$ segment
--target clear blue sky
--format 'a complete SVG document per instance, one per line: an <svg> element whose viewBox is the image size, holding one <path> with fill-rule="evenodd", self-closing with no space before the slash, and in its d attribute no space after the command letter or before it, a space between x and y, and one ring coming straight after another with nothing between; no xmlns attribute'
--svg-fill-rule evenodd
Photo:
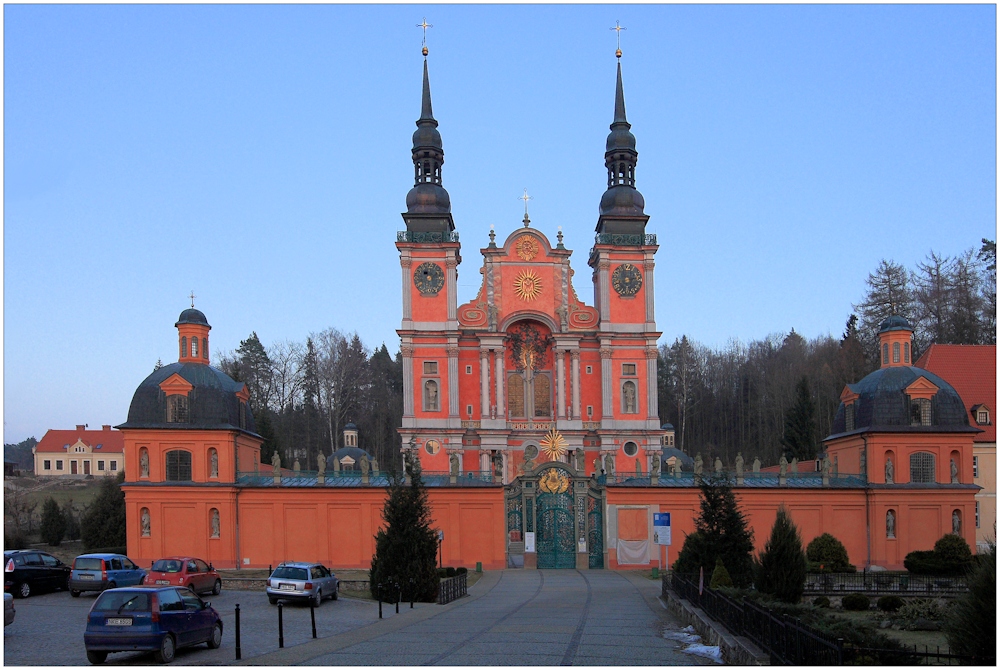
<svg viewBox="0 0 1000 670"><path fill-rule="evenodd" d="M399 269L394 237L413 177L409 148L420 95L420 20L426 15L434 109L445 146L444 178L463 245L459 300L474 296L490 223L502 238L521 222L521 189L529 189L532 224L553 238L560 224L572 249L579 297L593 304L587 257L606 180L602 153L613 111L615 20L621 20L626 106L639 151L637 182L660 245L656 275L657 323L667 343L684 334L714 347L794 328L807 337L840 332L871 271L883 256L911 266L930 250L954 255L996 232L996 13L993 5L767 6L386 6L4 5L4 440L11 443L55 428L123 422L134 390L158 361L176 360L175 320L193 289L212 326L213 351L232 350L253 330L267 343L304 338L329 326L359 333L367 345L398 349Z"/></svg>

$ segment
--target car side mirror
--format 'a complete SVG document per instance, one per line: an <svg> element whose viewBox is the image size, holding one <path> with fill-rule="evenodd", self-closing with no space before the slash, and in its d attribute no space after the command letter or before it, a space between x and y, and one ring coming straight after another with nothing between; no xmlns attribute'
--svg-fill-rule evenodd
<svg viewBox="0 0 1000 670"><path fill-rule="evenodd" d="M209 572L214 570L214 568L213 564L210 563L208 567Z"/></svg>
<svg viewBox="0 0 1000 670"><path fill-rule="evenodd" d="M211 602L209 601L202 601L202 605L201 609L203 610L206 609L211 606Z"/></svg>

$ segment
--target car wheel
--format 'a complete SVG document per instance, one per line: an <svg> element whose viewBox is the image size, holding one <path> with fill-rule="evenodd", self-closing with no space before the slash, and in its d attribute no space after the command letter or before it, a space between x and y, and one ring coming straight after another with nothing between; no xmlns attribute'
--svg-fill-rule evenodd
<svg viewBox="0 0 1000 670"><path fill-rule="evenodd" d="M166 634L161 642L160 648L154 655L156 660L160 663L169 663L174 660L176 649L173 637L169 634Z"/></svg>
<svg viewBox="0 0 1000 670"><path fill-rule="evenodd" d="M31 594L31 585L27 582L23 582L17 587L16 594L21 598L28 598Z"/></svg>
<svg viewBox="0 0 1000 670"><path fill-rule="evenodd" d="M212 595L220 595L222 588L222 583L220 579L217 579L214 584L212 591Z"/></svg>
<svg viewBox="0 0 1000 670"><path fill-rule="evenodd" d="M278 601L279 600L275 597L269 596L268 599L270 604L272 605L276 605Z"/></svg>
<svg viewBox="0 0 1000 670"><path fill-rule="evenodd" d="M107 657L108 652L98 651L89 651L89 649L86 653L88 661L93 664L100 664L104 663Z"/></svg>
<svg viewBox="0 0 1000 670"><path fill-rule="evenodd" d="M221 645L223 632L221 622L217 622L212 629L212 634L210 638L207 642L209 649L218 649Z"/></svg>
<svg viewBox="0 0 1000 670"><path fill-rule="evenodd" d="M72 597L77 598L75 597L80 597L81 593L81 591L77 590L71 590L70 593Z"/></svg>
<svg viewBox="0 0 1000 670"><path fill-rule="evenodd" d="M116 588L117 586L116 582L112 581L108 583L108 584L105 588L105 590L112 589Z"/></svg>
<svg viewBox="0 0 1000 670"><path fill-rule="evenodd" d="M320 607L322 603L323 599L321 590L317 590L316 594L313 596L312 603L313 607Z"/></svg>
<svg viewBox="0 0 1000 670"><path fill-rule="evenodd" d="M338 600L339 589L339 585L338 583L337 588L335 588L331 597L331 599L335 601Z"/></svg>

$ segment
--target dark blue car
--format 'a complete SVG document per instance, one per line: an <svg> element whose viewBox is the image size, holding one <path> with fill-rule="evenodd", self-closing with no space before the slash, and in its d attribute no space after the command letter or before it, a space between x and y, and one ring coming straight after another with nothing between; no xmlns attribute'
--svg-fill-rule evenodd
<svg viewBox="0 0 1000 670"><path fill-rule="evenodd" d="M106 590L99 596L90 610L84 637L88 660L95 664L104 663L109 652L153 651L158 662L167 663L172 661L178 648L205 643L211 648L218 648L222 642L223 624L217 611L187 588L171 587L140 586L131 588L119 588Z"/></svg>

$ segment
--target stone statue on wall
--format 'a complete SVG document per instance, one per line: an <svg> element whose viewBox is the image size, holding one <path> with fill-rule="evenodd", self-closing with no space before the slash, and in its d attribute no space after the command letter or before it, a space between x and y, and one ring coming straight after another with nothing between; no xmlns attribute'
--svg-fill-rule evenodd
<svg viewBox="0 0 1000 670"><path fill-rule="evenodd" d="M789 465L789 471L793 474L797 474L799 470L798 469L798 461L797 457L793 457Z"/></svg>
<svg viewBox="0 0 1000 670"><path fill-rule="evenodd" d="M335 473L339 473L340 471L340 464L341 466L339 459L334 456L333 459L333 469ZM405 460L404 458L404 471L405 469Z"/></svg>
<svg viewBox="0 0 1000 670"><path fill-rule="evenodd" d="M148 509L143 508L141 514L140 520L141 532L141 536L145 537L149 537L151 534L151 526L150 515Z"/></svg>
<svg viewBox="0 0 1000 670"><path fill-rule="evenodd" d="M211 533L211 537L216 538L220 537L221 532L220 523L220 514L218 510L213 508L211 513L210 526Z"/></svg>
<svg viewBox="0 0 1000 670"><path fill-rule="evenodd" d="M832 469L832 475L835 479L838 475L839 469L839 455L835 455L833 460Z"/></svg>
<svg viewBox="0 0 1000 670"><path fill-rule="evenodd" d="M735 463L736 472L738 476L742 476L744 472L744 459L742 456L741 452L738 452Z"/></svg>
<svg viewBox="0 0 1000 670"><path fill-rule="evenodd" d="M703 471L703 460L701 455L700 452L696 454L694 461L694 475L701 475Z"/></svg>
<svg viewBox="0 0 1000 670"><path fill-rule="evenodd" d="M499 452L495 452L492 460L494 472L494 477L501 478L503 475L503 461L502 456Z"/></svg>
<svg viewBox="0 0 1000 670"><path fill-rule="evenodd" d="M635 464L636 474L639 476L643 475L642 474L642 470L641 463L639 458L635 458Z"/></svg>
<svg viewBox="0 0 1000 670"><path fill-rule="evenodd" d="M272 465L275 470L280 470L281 466L281 457L276 449L273 453L271 460Z"/></svg>
<svg viewBox="0 0 1000 670"><path fill-rule="evenodd" d="M366 475L369 473L369 469L370 465L367 456L361 456L359 459L359 464L362 475Z"/></svg>
<svg viewBox="0 0 1000 670"><path fill-rule="evenodd" d="M449 457L450 475L455 476L459 475L459 459L457 454L451 454Z"/></svg>
<svg viewBox="0 0 1000 670"><path fill-rule="evenodd" d="M958 510L954 510L952 516L952 533L956 535L960 535L961 531L961 522L960 515Z"/></svg>
<svg viewBox="0 0 1000 670"><path fill-rule="evenodd" d="M575 467L578 472L582 474L585 469L585 451L581 448L577 448L574 453L575 457Z"/></svg>
<svg viewBox="0 0 1000 670"><path fill-rule="evenodd" d="M894 484L894 468L893 463L891 458L887 458L885 465L885 482L888 484Z"/></svg>
<svg viewBox="0 0 1000 670"><path fill-rule="evenodd" d="M321 477L325 475L326 465L326 456L321 452L319 453L317 466L318 468L318 473Z"/></svg>
<svg viewBox="0 0 1000 670"><path fill-rule="evenodd" d="M779 477L786 477L788 470L788 462L785 456L783 454L779 461Z"/></svg>
<svg viewBox="0 0 1000 670"><path fill-rule="evenodd" d="M636 392L635 385L628 381L624 386L624 396L625 404L624 413L634 413L637 411L636 406Z"/></svg>
<svg viewBox="0 0 1000 670"><path fill-rule="evenodd" d="M378 475L379 473L379 467L377 459L373 458L371 460L371 467L373 474Z"/></svg>
<svg viewBox="0 0 1000 670"><path fill-rule="evenodd" d="M212 448L210 456L210 477L218 477L218 471L219 465L218 452Z"/></svg>
<svg viewBox="0 0 1000 670"><path fill-rule="evenodd" d="M830 473L832 466L832 464L828 456L825 456L822 462L822 476L825 478L829 478Z"/></svg>
<svg viewBox="0 0 1000 670"><path fill-rule="evenodd" d="M653 454L651 461L651 476L659 476L661 469L661 456L659 452Z"/></svg>
<svg viewBox="0 0 1000 670"><path fill-rule="evenodd" d="M895 515L893 510L888 510L886 514L886 537L889 539L895 539Z"/></svg>
<svg viewBox="0 0 1000 670"><path fill-rule="evenodd" d="M293 465L293 469L296 473L301 471L301 466L299 460L296 458L294 461Z"/></svg>
<svg viewBox="0 0 1000 670"><path fill-rule="evenodd" d="M720 458L716 457L714 465L714 469L716 474L721 474L723 469L723 464Z"/></svg>
<svg viewBox="0 0 1000 670"><path fill-rule="evenodd" d="M958 470L956 461L953 457L950 461L950 469L951 483L955 484L959 483Z"/></svg>
<svg viewBox="0 0 1000 670"><path fill-rule="evenodd" d="M600 475L602 472L602 466L600 458L595 458L593 462L595 475Z"/></svg>
<svg viewBox="0 0 1000 670"><path fill-rule="evenodd" d="M755 457L755 458L752 464L752 471L759 474L761 466L761 462L759 457Z"/></svg>
<svg viewBox="0 0 1000 670"><path fill-rule="evenodd" d="M673 466L673 473L675 478L679 478L681 474L682 470L682 466L680 458L675 458Z"/></svg>
<svg viewBox="0 0 1000 670"><path fill-rule="evenodd" d="M142 449L140 456L140 477L149 477L149 460L148 453L146 449Z"/></svg>
<svg viewBox="0 0 1000 670"><path fill-rule="evenodd" d="M561 332L568 332L568 310L565 305L561 305L554 310L559 318Z"/></svg>
<svg viewBox="0 0 1000 670"><path fill-rule="evenodd" d="M612 453L607 453L604 457L604 469L606 474L614 474L614 459Z"/></svg>

